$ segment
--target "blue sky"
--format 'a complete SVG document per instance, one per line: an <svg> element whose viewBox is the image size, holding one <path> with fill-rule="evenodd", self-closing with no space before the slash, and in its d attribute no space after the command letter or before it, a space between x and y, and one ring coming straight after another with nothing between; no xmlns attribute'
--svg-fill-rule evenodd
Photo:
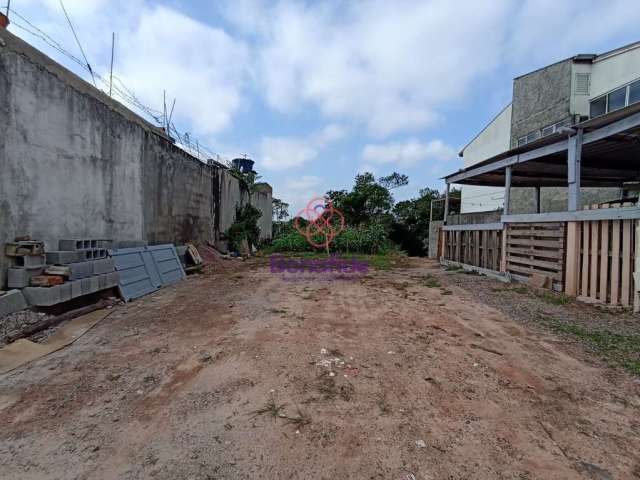
<svg viewBox="0 0 640 480"><path fill-rule="evenodd" d="M114 72L117 78L145 104L162 111L164 89L170 102L176 98L175 125L181 132L189 132L212 151L229 158L245 153L256 160L256 169L274 188L274 195L292 204L292 215L309 199L329 189L349 188L356 173L367 170L381 176L396 171L408 174L411 184L394 192L397 199L409 198L425 187L442 188L441 176L462 167L457 152L510 100L513 77L578 53L598 53L639 40L640 4L637 0L585 1L554 0L426 1L359 1L293 2L229 1L63 0L93 69L104 76L109 68L111 32L115 32L117 45ZM90 81L90 75L74 62L20 27L33 29L24 19L41 29L73 55L82 57L57 0L12 0L13 19L12 31Z"/></svg>

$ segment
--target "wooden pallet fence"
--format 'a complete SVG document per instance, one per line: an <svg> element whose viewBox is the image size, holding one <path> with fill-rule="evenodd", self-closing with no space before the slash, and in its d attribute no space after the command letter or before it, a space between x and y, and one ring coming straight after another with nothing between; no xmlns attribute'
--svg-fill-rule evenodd
<svg viewBox="0 0 640 480"><path fill-rule="evenodd" d="M522 277L529 278L534 274L538 274L549 277L554 283L562 284L564 279L565 222L542 222L540 223L509 223L507 227L506 254L506 270L512 274Z"/></svg>
<svg viewBox="0 0 640 480"><path fill-rule="evenodd" d="M587 301L625 307L634 306L634 311L640 309L640 303L633 279L636 268L636 243L639 220L628 220L607 220L570 222L569 228L567 258L567 277L572 276L571 281L567 283L566 293ZM600 206L594 205L590 209L608 208L607 205Z"/></svg>
<svg viewBox="0 0 640 480"><path fill-rule="evenodd" d="M502 252L502 230L458 230L456 231L442 231L441 242L441 256L445 259L451 261L496 271L500 271L500 263Z"/></svg>

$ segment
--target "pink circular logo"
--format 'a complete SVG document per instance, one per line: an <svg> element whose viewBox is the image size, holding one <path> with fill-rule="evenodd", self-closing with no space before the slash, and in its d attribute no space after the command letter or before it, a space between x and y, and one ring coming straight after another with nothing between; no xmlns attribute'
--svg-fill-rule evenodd
<svg viewBox="0 0 640 480"><path fill-rule="evenodd" d="M294 226L298 232L304 236L311 245L317 248L323 248L328 249L330 244L341 231L344 230L345 223L343 214L333 206L332 201L326 198L318 197L311 200L304 209L298 212L294 219ZM309 223L305 226L300 226L299 218L305 218ZM315 241L313 236L322 236L325 240L321 242Z"/></svg>

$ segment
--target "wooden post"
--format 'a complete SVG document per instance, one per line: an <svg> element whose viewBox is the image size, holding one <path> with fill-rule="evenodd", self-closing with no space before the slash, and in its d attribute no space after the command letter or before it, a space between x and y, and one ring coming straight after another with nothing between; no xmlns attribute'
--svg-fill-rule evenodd
<svg viewBox="0 0 640 480"><path fill-rule="evenodd" d="M565 291L566 295L575 297L578 293L578 281L580 250L580 222L567 222L567 235L565 279Z"/></svg>
<svg viewBox="0 0 640 480"><path fill-rule="evenodd" d="M634 313L640 312L640 221L636 220L635 223L635 253L633 278L634 286L633 284L634 298L633 309Z"/></svg>
<svg viewBox="0 0 640 480"><path fill-rule="evenodd" d="M534 187L534 195L535 209L535 213L541 213L541 190L539 186L535 186L537 187Z"/></svg>
<svg viewBox="0 0 640 480"><path fill-rule="evenodd" d="M445 201L444 212L444 225L447 225L447 219L449 211L449 203L450 189L450 185L448 182L446 185Z"/></svg>
<svg viewBox="0 0 640 480"><path fill-rule="evenodd" d="M568 211L575 211L581 208L580 190L581 176L581 163L582 141L583 133L582 129L579 129L576 135L568 139L568 156L567 160L568 172Z"/></svg>
<svg viewBox="0 0 640 480"><path fill-rule="evenodd" d="M503 227L501 240L502 244L501 253L500 272L506 273L507 269L507 232L508 224L505 223ZM506 200L506 195L505 198Z"/></svg>
<svg viewBox="0 0 640 480"><path fill-rule="evenodd" d="M507 215L509 214L510 198L510 191L511 187L512 175L511 166L507 166L505 169L505 182L504 205L504 214Z"/></svg>

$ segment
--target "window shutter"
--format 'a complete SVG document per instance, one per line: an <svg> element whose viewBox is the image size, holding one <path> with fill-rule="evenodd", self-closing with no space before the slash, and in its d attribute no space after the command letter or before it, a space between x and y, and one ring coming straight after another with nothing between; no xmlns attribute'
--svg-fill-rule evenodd
<svg viewBox="0 0 640 480"><path fill-rule="evenodd" d="M581 95L589 95L590 91L590 83L591 73L576 73L575 78L575 93Z"/></svg>

